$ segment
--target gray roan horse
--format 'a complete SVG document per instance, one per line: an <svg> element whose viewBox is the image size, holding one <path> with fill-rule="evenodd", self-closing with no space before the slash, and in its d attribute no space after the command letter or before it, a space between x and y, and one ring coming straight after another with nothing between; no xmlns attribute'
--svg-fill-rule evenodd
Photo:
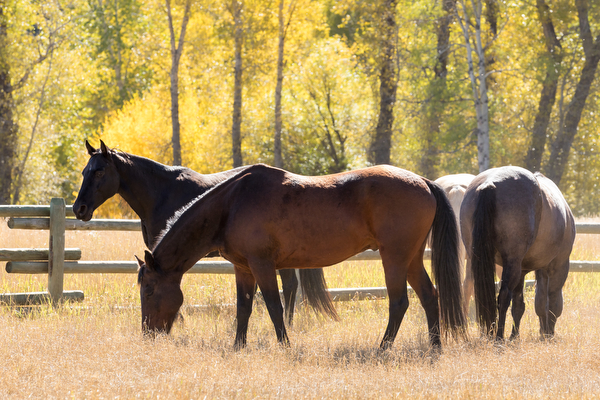
<svg viewBox="0 0 600 400"><path fill-rule="evenodd" d="M536 284L535 309L540 321L540 332L543 337L553 337L555 330L555 324L563 309L562 289L569 271L569 259L575 237L575 225L572 213L560 191L552 181L538 173L533 174L521 167L502 167L484 171L473 180L465 193L460 215L462 234L474 280L478 319L485 334L492 334L496 329L496 338L503 339L507 311L512 299L512 314L514 323L510 339L518 336L520 322L525 309L523 294L524 278L528 272L535 271ZM496 304L494 278L494 263L503 266L501 285ZM499 315L496 327L497 308Z"/></svg>
<svg viewBox="0 0 600 400"><path fill-rule="evenodd" d="M443 328L455 334L464 334L466 325L463 313L457 247L458 235L454 214L447 198L439 185L405 170L389 166L379 166L324 176L307 177L259 164L248 168L220 183L179 211L152 252L145 252L145 262L138 260L143 330L150 333L168 332L183 301L180 285L183 274L191 268L196 260L215 250L234 264L237 289L237 329L235 343L236 349L245 346L255 284L260 287L279 342L289 344L277 287L276 270L283 268L312 268L333 265L367 249L379 249L383 265L389 300L389 322L381 343L382 348L391 347L408 306L407 280L416 292L425 310L431 343L434 348L440 348L440 314ZM437 291L423 266L423 256L428 233L432 230L432 268L437 284Z"/></svg>
<svg viewBox="0 0 600 400"><path fill-rule="evenodd" d="M149 248L153 248L161 231L166 227L167 221L176 211L187 204L192 200L226 179L247 168L247 166L223 172L206 175L200 174L188 168L167 166L146 158L110 149L101 141L101 149L94 149L86 140L86 146L90 158L82 173L83 183L73 207L76 218L86 221L90 220L94 211L108 199L118 193L131 207L141 219L144 242ZM337 320L337 315L326 286L322 269L306 269L300 271L301 284L308 302L315 310L325 313ZM282 281L288 324L292 321L298 281L294 270L279 270Z"/></svg>

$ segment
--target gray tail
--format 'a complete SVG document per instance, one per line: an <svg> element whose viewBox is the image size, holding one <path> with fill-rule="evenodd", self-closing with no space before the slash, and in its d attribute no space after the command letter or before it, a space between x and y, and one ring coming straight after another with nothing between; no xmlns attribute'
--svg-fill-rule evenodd
<svg viewBox="0 0 600 400"><path fill-rule="evenodd" d="M305 297L307 300L309 305L317 312L328 315L330 317L334 320L340 320L333 304L331 296L327 290L327 286L322 268L316 269L299 269L301 286Z"/></svg>
<svg viewBox="0 0 600 400"><path fill-rule="evenodd" d="M488 334L492 333L497 313L494 274L495 265L494 224L496 216L496 187L491 184L477 189L478 197L476 208L473 216L472 243L473 248L471 262L474 281L474 295L477 308L477 315L480 326L485 329Z"/></svg>

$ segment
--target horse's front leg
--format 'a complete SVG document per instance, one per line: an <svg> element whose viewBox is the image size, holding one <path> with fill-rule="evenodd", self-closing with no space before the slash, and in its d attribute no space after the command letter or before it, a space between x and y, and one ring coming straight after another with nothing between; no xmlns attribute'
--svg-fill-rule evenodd
<svg viewBox="0 0 600 400"><path fill-rule="evenodd" d="M469 259L464 263L465 267L465 277L463 283L463 311L466 318L469 314L470 301L473 296L474 290L474 281L471 264L471 260Z"/></svg>
<svg viewBox="0 0 600 400"><path fill-rule="evenodd" d="M569 268L569 258L563 261L558 260L553 264L557 266L557 268L550 271L549 276L548 298L549 312L548 330L546 333L546 337L553 337L555 333L555 327L557 319L561 316L563 309L563 298L562 289L567 279Z"/></svg>
<svg viewBox="0 0 600 400"><path fill-rule="evenodd" d="M234 344L234 348L238 350L246 346L248 323L252 310L252 305L255 292L256 280L250 271L246 268L234 265L237 293L237 327L236 336Z"/></svg>
<svg viewBox="0 0 600 400"><path fill-rule="evenodd" d="M289 345L289 339L285 327L283 315L283 308L279 293L275 264L269 261L259 260L250 262L250 267L261 291L268 311L271 319L274 325L278 341L282 344Z"/></svg>
<svg viewBox="0 0 600 400"><path fill-rule="evenodd" d="M536 283L535 304L536 312L540 321L540 332L542 339L550 338L554 335L557 318L562 314L563 304L562 288L568 275L569 265L568 257L566 260L560 259L555 260L548 266L546 270L540 270L536 271Z"/></svg>

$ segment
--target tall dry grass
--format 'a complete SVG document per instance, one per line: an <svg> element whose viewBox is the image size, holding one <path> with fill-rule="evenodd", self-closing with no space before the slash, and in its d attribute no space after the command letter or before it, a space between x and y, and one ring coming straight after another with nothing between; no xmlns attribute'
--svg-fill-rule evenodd
<svg viewBox="0 0 600 400"><path fill-rule="evenodd" d="M570 275L566 284L564 313L558 321L556 338L551 341L539 341L537 317L533 311L533 290L526 293L527 310L522 323L522 335L520 340L499 345L479 340L476 326L471 326L471 339L467 341L446 341L441 357L432 357L428 350L425 317L417 299L413 298L393 349L382 354L377 348L387 321L387 300L376 300L336 303L342 321L332 322L301 308L290 331L291 348L277 346L272 325L264 306L258 303L250 321L248 349L238 352L232 350L235 327L235 291L233 275L186 275L183 284L186 298L183 323L177 324L171 336L150 341L141 338L138 288L133 275L66 275L64 289L81 289L86 295L84 302L53 309L47 305L31 308L0 308L0 397L7 398L379 398L593 398L600 394L600 274L578 273ZM130 260L144 249L140 233L69 232L66 241L67 247L80 247L87 260ZM325 269L329 287L382 286L384 277L379 262L351 262ZM0 229L0 247L43 247L48 245L48 232L10 231L3 223ZM15 292L46 290L46 276L7 275L2 267L0 274L0 292ZM600 260L600 237L582 234L577 240L572 259Z"/></svg>

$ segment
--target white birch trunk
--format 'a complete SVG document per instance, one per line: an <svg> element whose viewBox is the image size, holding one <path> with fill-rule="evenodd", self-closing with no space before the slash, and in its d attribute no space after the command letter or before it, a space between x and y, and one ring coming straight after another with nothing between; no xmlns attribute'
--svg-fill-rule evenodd
<svg viewBox="0 0 600 400"><path fill-rule="evenodd" d="M475 21L474 26L474 38L475 52L478 58L477 75L474 67L473 48L471 44L471 34L469 31L469 25L467 10L464 1L460 1L463 14L462 16L457 6L456 11L457 19L462 30L465 41L469 71L469 76L471 83L477 123L477 138L478 160L479 173L490 168L489 137L489 113L486 80L485 58L484 49L481 38L481 24L482 6L481 1L472 1Z"/></svg>

